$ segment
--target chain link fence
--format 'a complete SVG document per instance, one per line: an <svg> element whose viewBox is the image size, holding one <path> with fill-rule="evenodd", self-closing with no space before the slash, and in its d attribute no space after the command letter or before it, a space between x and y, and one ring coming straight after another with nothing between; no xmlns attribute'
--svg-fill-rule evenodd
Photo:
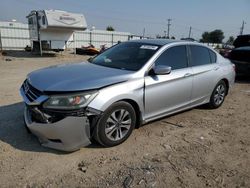
<svg viewBox="0 0 250 188"><path fill-rule="evenodd" d="M58 42L59 43L64 43L65 49L71 49L80 48L84 46L88 46L91 44L98 48L102 45L106 45L106 47L110 47L116 44L120 41L121 42L136 39L140 39L143 37L132 35L126 32L122 32L98 30L91 31L75 31L68 41L56 40L48 41L50 44ZM23 50L27 46L31 46L30 38L29 33L28 24L19 23L15 22L0 22L0 50Z"/></svg>
<svg viewBox="0 0 250 188"><path fill-rule="evenodd" d="M11 22L0 22L0 49L3 50L18 50L23 49L26 47L24 46L30 45L30 41L29 34L28 25L26 24Z"/></svg>

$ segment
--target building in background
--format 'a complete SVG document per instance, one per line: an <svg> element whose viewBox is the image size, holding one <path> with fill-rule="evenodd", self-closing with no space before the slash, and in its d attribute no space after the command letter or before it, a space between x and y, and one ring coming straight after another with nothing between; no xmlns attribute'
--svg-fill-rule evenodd
<svg viewBox="0 0 250 188"><path fill-rule="evenodd" d="M89 43L93 45L97 48L105 44L108 48L115 44L119 41L123 42L124 41L136 39L140 39L143 37L139 36L131 35L131 33L127 32L110 31L102 30L90 30L86 29L85 31L75 31L72 37L68 38L68 40L64 41L65 49L70 49L79 48L83 46L89 46ZM31 46L30 34L29 31L28 24L21 23L15 22L0 22L0 50L23 50L27 46Z"/></svg>
<svg viewBox="0 0 250 188"><path fill-rule="evenodd" d="M27 16L28 24L21 23L15 22L0 22L0 50L23 50L26 46L30 46L34 51L40 51L42 55L42 50L48 50L61 51L67 49L71 49L80 48L84 46L94 45L97 49L101 47L99 46L106 45L106 47L110 47L119 42L138 39L147 38L140 36L132 35L128 32L120 32L114 31L98 30L94 29L88 30L86 20L82 14L78 14L55 10L42 10L40 11L33 11Z"/></svg>

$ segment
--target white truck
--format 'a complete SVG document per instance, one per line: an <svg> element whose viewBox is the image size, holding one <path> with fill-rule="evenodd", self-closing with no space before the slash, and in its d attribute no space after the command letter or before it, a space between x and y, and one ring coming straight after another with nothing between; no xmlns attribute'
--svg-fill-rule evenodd
<svg viewBox="0 0 250 188"><path fill-rule="evenodd" d="M67 11L53 10L41 10L37 11L33 11L27 16L29 28L31 44L32 51L40 51L41 55L43 50L63 51L73 40L73 34L75 30L84 30L87 28L87 24L84 15L80 14L65 12Z"/></svg>

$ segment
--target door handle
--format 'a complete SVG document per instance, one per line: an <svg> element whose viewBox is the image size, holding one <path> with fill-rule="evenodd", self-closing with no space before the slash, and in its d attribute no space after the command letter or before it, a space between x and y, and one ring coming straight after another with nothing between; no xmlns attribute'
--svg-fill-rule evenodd
<svg viewBox="0 0 250 188"><path fill-rule="evenodd" d="M183 76L186 77L188 77L192 75L191 73L187 73Z"/></svg>

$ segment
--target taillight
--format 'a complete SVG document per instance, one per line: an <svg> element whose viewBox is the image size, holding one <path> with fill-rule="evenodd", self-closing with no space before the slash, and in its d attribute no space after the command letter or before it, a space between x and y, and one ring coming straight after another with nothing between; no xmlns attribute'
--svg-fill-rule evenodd
<svg viewBox="0 0 250 188"><path fill-rule="evenodd" d="M235 64L232 64L233 70L236 71L236 67Z"/></svg>

